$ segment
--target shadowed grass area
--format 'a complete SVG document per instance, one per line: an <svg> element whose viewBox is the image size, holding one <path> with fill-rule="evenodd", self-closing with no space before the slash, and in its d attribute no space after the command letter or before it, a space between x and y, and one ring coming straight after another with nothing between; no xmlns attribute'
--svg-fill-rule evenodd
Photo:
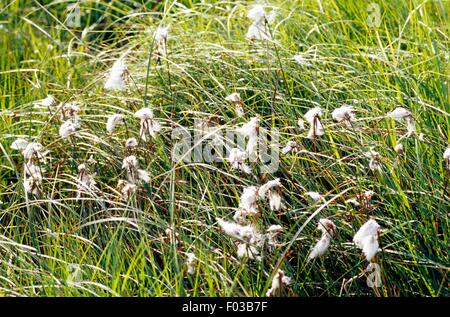
<svg viewBox="0 0 450 317"><path fill-rule="evenodd" d="M77 10L76 1L0 1L0 152L0 295L61 296L265 296L278 269L293 279L280 295L291 296L448 296L450 184L443 156L450 140L449 55L449 1L374 1L380 10L379 26L368 22L371 12L366 1L265 1L266 12L277 9L275 21L264 24L273 39L258 41L245 38L252 19L246 17L254 2L238 1L81 1ZM294 140L302 151L279 155L279 167L273 174L262 172L258 163L251 164L252 175L233 169L229 162L174 162L170 154L176 141L171 132L181 126L192 132L196 121L224 130L235 129L257 115L262 130L278 131L281 147ZM273 212L263 199L258 202L259 214L250 221L262 233L272 224L284 227L276 246L261 246L261 261L237 257L237 240L225 235L216 218L232 221L244 187L260 185L280 177L283 208ZM356 232L371 217L382 227L378 235L380 249L373 261L380 266L380 287L367 287L367 259L351 240ZM43 144L48 159L37 162L43 178L37 196L24 191L24 156L10 146L18 137ZM127 179L127 173L122 167L124 157L134 154L141 168L149 173L149 183L139 183L135 192L125 199L119 181ZM307 262L308 253L321 236L316 224L321 217L331 219L338 229L325 256ZM296 123L311 107L321 106L325 134L312 140ZM145 106L151 108L162 129L154 138L141 139L139 129L140 121L133 114ZM103 85L114 62L121 57L126 61L125 91L107 91ZM77 103L81 122L75 134L63 139L58 133L65 120L60 105ZM407 123L385 116L398 106L410 110L417 132L407 137ZM357 119L349 124L333 121L332 110L346 104L355 107ZM152 35L158 26L170 26L164 55L156 57L157 44ZM78 195L79 167L84 163L96 186ZM235 106L224 98L237 91L243 100L244 116L236 116ZM105 121L115 113L124 115L124 123L108 134ZM371 149L379 153L381 170L369 170L370 159L364 154ZM188 273L188 252L195 255L193 275ZM126 139L136 137L139 146L126 149ZM51 94L56 101L48 105L36 103ZM318 192L324 197L314 202L306 192ZM362 194L373 190L373 197L366 203ZM401 154L393 149L399 143L404 147Z"/></svg>

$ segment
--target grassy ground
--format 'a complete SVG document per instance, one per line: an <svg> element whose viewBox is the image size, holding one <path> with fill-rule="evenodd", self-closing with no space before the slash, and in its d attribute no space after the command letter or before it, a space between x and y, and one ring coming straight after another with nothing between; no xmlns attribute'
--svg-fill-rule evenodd
<svg viewBox="0 0 450 317"><path fill-rule="evenodd" d="M366 1L346 0L271 1L264 4L278 8L278 17L269 27L275 41L249 41L245 36L251 21L246 15L254 2L240 1L82 1L80 26L67 26L67 1L0 0L0 217L0 295L61 296L263 296L270 287L273 276L280 267L293 281L282 293L287 296L448 296L450 187L442 156L450 141L449 52L449 1L375 1L381 11L380 26L370 26ZM242 174L226 163L174 163L171 159L171 128L179 126L192 127L194 119L212 116L223 129L236 127L259 115L262 128L279 128L281 145L294 140L306 151L281 156L279 169L273 174L260 173L255 165L253 175ZM235 240L223 234L215 218L231 220L244 187L261 184L276 177L281 178L284 208L278 212L270 211L267 204L260 203L260 215L252 221L261 232L276 223L284 227L279 246L263 253L261 262L237 258ZM150 183L140 186L133 197L122 201L117 183L127 175L121 168L126 138L139 136L139 121L132 114L147 104L164 127L156 138L141 142L136 152L141 166L150 173ZM24 192L23 155L9 146L18 136L41 143L50 154L44 168L40 198ZM366 259L351 241L354 234L371 216L381 225L380 250L374 260L381 268L381 287L367 287ZM81 126L76 135L62 140L57 133L62 122L56 105L38 108L32 103L52 94L59 103L79 101ZM326 255L307 263L308 252L320 236L316 221L326 217L334 221L338 231ZM306 138L308 131L298 129L297 121L309 109L319 105L325 110L322 119L327 133L313 141ZM128 67L127 90L113 93L102 88L113 61L125 54ZM76 198L77 166L88 161L99 190ZM166 58L155 61L152 33L158 25L170 25ZM406 125L384 116L399 105L412 111L418 133L405 138ZM352 127L332 121L331 111L344 104L352 104L358 112ZM244 101L245 116L239 118L224 97L237 90ZM109 135L105 129L106 118L115 113L126 115L125 123ZM354 206L345 202L368 190L375 192L368 208ZM381 155L381 171L371 171L364 153L373 147ZM187 251L195 254L195 274L187 274ZM314 203L307 196L308 191L320 192L325 198ZM405 151L401 156L392 148L400 142ZM307 63L299 64L292 57L301 53Z"/></svg>

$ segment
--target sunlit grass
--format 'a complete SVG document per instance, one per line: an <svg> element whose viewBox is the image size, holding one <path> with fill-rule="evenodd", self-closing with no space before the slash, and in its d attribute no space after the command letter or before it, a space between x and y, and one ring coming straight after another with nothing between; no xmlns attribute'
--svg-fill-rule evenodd
<svg viewBox="0 0 450 317"><path fill-rule="evenodd" d="M67 1L42 1L18 0L0 4L0 137L0 295L68 296L264 296L278 267L293 279L284 295L293 296L448 296L450 184L442 156L450 141L449 52L449 1L377 1L383 14L378 28L367 25L367 1L270 1L265 4L280 11L270 29L276 41L248 41L245 34L252 21L246 15L254 2L240 1L146 1L82 1L80 27L67 27ZM279 128L282 146L293 139L306 151L281 156L279 170L273 174L241 174L226 163L174 163L171 158L171 129L180 126L192 127L195 118L210 118L224 128L234 128L259 115L263 128ZM254 224L263 231L273 224L283 225L282 246L263 253L261 262L237 259L235 241L222 233L215 218L231 220L244 187L261 184L276 177L281 178L284 209L279 212L270 211L267 204L260 204L261 214ZM116 183L127 177L122 165L125 139L139 136L139 120L132 115L147 104L164 127L157 137L141 143L135 153L142 168L148 171L151 179L130 199L123 201ZM9 147L18 136L42 143L51 155L45 167L41 198L33 199L23 189L23 156ZM369 263L351 241L354 233L372 216L383 229L379 237L381 250L374 261L381 266L382 285L378 288L368 288L363 273ZM75 138L60 139L58 132L62 122L56 106L36 108L34 102L51 95L59 102L79 102L82 124ZM316 228L319 218L333 219L338 231L326 255L307 264L308 253L321 234ZM296 123L309 109L319 105L325 110L322 121L326 128L325 135L313 141L306 138L308 131L301 131ZM102 88L111 65L124 54L128 65L127 91L109 92ZM76 200L77 167L91 158L97 162L88 165L100 190ZM155 61L152 34L158 25L170 25L166 58ZM407 125L384 116L398 106L409 108L415 119L417 135L405 137ZM352 104L358 113L351 127L333 121L330 112L344 104ZM346 201L367 190L374 192L370 208L355 207ZM232 104L224 98L236 90L244 101L245 117L237 118ZM373 147L381 155L381 172L368 170L369 159L363 154ZM106 132L105 120L116 112L127 118L111 135ZM196 255L195 274L187 274L187 251ZM325 198L313 203L305 193L311 191L320 192ZM301 53L307 64L298 64L292 57ZM401 156L393 149L400 141L405 151Z"/></svg>

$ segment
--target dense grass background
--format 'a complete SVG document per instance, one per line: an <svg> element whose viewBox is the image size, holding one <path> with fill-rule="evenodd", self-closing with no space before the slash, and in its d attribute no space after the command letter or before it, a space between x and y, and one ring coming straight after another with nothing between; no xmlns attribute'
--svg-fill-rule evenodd
<svg viewBox="0 0 450 317"><path fill-rule="evenodd" d="M277 20L271 27L277 41L251 42L244 37L251 22L246 15L253 1L81 1L81 27L68 27L66 8L75 1L0 0L0 152L0 294L38 296L264 296L279 265L294 280L285 293L290 296L448 296L450 184L441 155L450 142L449 54L449 1L372 1L381 7L382 17L380 27L368 27L367 1L271 1L264 4L280 9ZM224 127L236 127L258 114L264 127L281 129L281 144L293 139L308 152L283 156L275 175L260 174L242 175L227 164L174 164L171 159L170 127L191 126L194 119L212 116ZM264 254L262 262L237 261L234 241L219 231L215 218L231 219L243 187L261 184L275 177L282 178L284 209L276 214L262 204L262 214L254 223L263 231L271 224L283 225L282 246ZM146 104L150 105L165 128L157 138L141 144L138 151L141 166L150 172L152 181L127 202L121 200L116 184L126 176L121 168L125 139L139 134L139 123L132 114ZM41 142L52 155L45 168L42 198L34 200L23 193L23 156L9 147L18 136ZM356 230L372 216L383 228L377 262L381 267L382 287L372 289L366 286L366 260L351 241ZM77 101L82 105L82 128L75 138L61 140L58 131L61 121L55 107L38 109L32 104L50 94L60 102ZM308 252L319 236L317 221L324 216L333 219L339 230L326 256L306 264ZM130 75L127 92L113 93L103 90L105 75L114 61L126 52ZM327 134L312 143L295 123L309 108L319 105L326 111L323 119ZM92 157L98 162L89 166L101 191L79 200L75 199L77 166ZM170 25L167 58L147 63L153 52L152 31L159 25ZM407 127L383 116L399 105L410 110L416 119L417 135L403 138ZM331 110L350 102L357 110L358 120L351 129L332 121ZM369 189L375 192L370 209L358 208L344 202ZM110 135L104 130L107 117L115 112L127 115L126 124ZM236 90L244 98L246 115L237 119L233 106L223 99ZM364 153L372 147L381 154L383 167L381 172L370 172ZM197 256L195 275L186 273L186 251ZM304 193L318 190L326 199L313 204ZM292 56L302 53L309 65L296 64ZM392 149L400 139L406 153L400 156ZM165 229L172 228L178 236L175 244Z"/></svg>

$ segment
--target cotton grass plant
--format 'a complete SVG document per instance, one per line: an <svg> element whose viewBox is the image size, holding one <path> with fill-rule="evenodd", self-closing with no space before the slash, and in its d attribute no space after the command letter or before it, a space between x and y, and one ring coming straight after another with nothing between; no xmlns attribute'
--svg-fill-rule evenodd
<svg viewBox="0 0 450 317"><path fill-rule="evenodd" d="M448 48L448 1L379 1L382 14L379 27L368 26L366 1L270 1L258 3L243 1L164 1L156 3L83 1L79 26L67 26L67 1L45 2L19 0L1 8L0 51L1 100L0 145L0 295L19 296L437 296L448 295L449 245L449 147ZM176 128L192 129L199 120L208 126L236 131L247 138L246 148L236 148L218 162L173 162L171 131ZM280 166L274 174L260 172L254 143L262 128L280 130ZM367 264L379 266L381 285L369 288Z"/></svg>

